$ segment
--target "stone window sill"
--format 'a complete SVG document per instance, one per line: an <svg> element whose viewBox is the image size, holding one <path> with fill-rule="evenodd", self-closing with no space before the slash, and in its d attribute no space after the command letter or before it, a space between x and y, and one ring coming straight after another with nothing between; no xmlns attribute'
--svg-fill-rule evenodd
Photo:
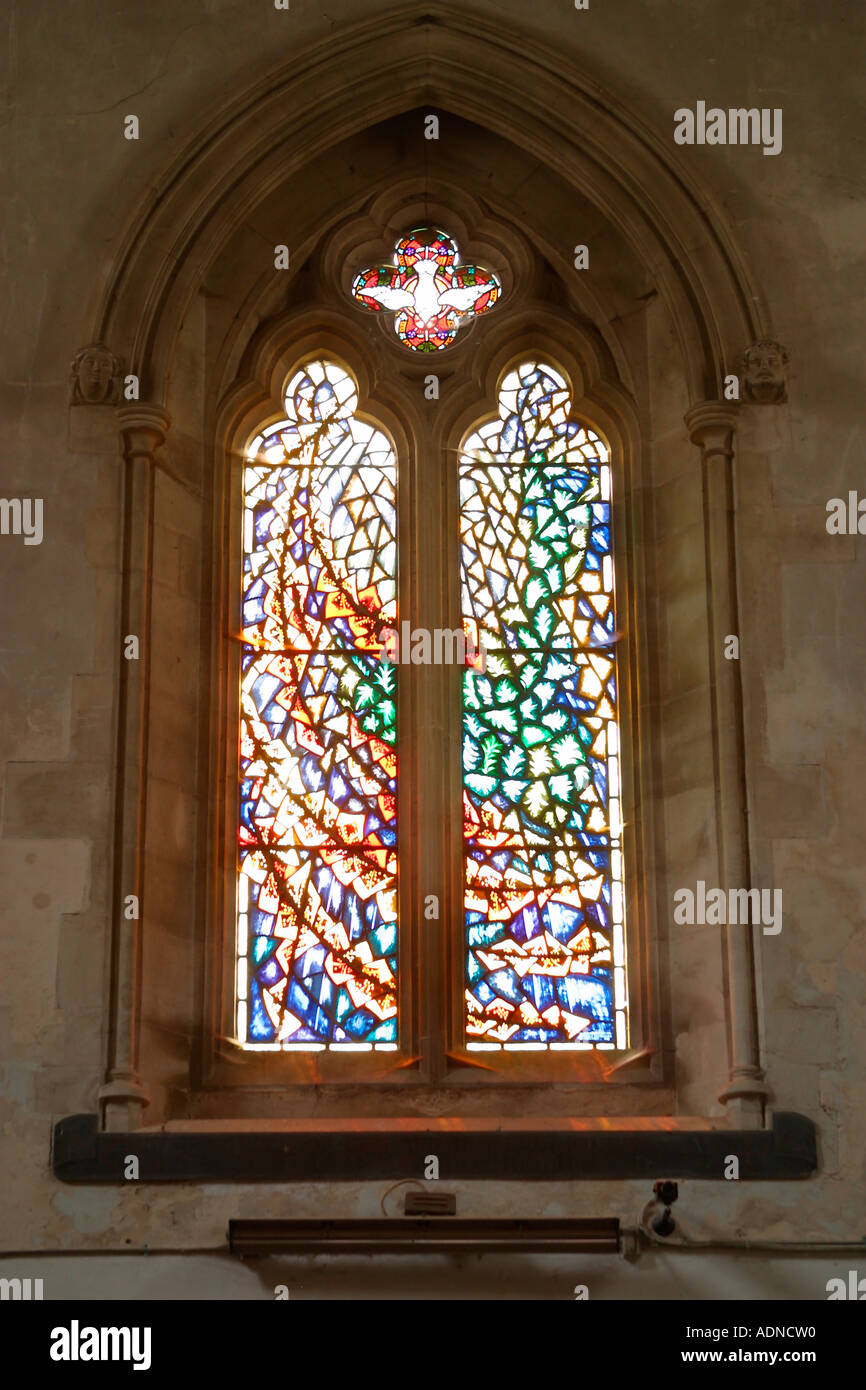
<svg viewBox="0 0 866 1390"><path fill-rule="evenodd" d="M689 1117L540 1120L458 1120L448 1117L376 1120L186 1121L169 1122L159 1128L122 1132L99 1131L96 1114L72 1115L56 1123L53 1139L53 1172L63 1182L123 1183L126 1157L133 1152L139 1160L139 1182L320 1182L397 1180L423 1172L426 1156L434 1151L448 1180L575 1181L672 1177L723 1180L727 1156L738 1156L740 1180L803 1179L818 1169L816 1133L812 1120L793 1112L774 1112L770 1129L736 1131L724 1127L723 1121Z"/></svg>

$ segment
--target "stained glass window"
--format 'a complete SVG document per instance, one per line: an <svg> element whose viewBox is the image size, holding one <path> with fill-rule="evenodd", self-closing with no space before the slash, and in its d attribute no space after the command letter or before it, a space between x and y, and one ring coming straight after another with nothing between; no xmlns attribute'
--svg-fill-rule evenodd
<svg viewBox="0 0 866 1390"><path fill-rule="evenodd" d="M335 362L310 361L294 375L286 390L286 419L252 441L244 466L239 857L237 932L237 1036L247 1048L394 1049L397 1037L396 667L378 660L384 633L396 623L396 460L385 434L358 418L356 384Z"/></svg>
<svg viewBox="0 0 866 1390"><path fill-rule="evenodd" d="M499 282L493 273L472 265L457 265L458 245L444 232L434 228L419 228L397 242L392 265L373 267L356 275L352 290L353 296L368 309L375 311L387 310L395 314L394 326L399 340L412 350L426 352L443 349L454 341L462 321L491 309L501 294Z"/></svg>
<svg viewBox="0 0 866 1390"><path fill-rule="evenodd" d="M476 1049L539 1049L624 1048L627 1044L623 875L618 729L616 714L614 583L611 538L611 476L606 447L595 433L571 418L568 385L555 368L527 361L504 377L496 420L479 428L466 442L460 461L461 560L464 625L486 652L486 670L464 672L463 729L466 930L467 934L467 1046Z"/></svg>

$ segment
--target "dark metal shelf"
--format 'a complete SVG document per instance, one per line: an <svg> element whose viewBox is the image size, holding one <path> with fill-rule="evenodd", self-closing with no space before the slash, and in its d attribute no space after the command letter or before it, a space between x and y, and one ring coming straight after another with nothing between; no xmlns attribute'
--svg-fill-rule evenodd
<svg viewBox="0 0 866 1390"><path fill-rule="evenodd" d="M723 1180L727 1155L737 1155L740 1180L804 1179L817 1169L816 1131L812 1120L793 1112L775 1112L771 1129L757 1130L500 1130L442 1127L365 1130L357 1126L339 1131L169 1131L99 1132L96 1114L77 1114L58 1121L53 1132L53 1172L63 1182L124 1183L125 1158L132 1153L139 1159L139 1182L305 1182L393 1180L423 1175L426 1155L437 1154L442 1180L604 1180L671 1177Z"/></svg>

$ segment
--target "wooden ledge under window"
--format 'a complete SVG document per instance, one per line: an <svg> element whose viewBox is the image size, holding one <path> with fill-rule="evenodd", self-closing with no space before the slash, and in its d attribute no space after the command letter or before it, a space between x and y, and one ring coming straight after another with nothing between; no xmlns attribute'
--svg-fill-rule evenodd
<svg viewBox="0 0 866 1390"><path fill-rule="evenodd" d="M442 1117L380 1120L178 1121L125 1133L99 1131L96 1114L72 1115L56 1123L53 1140L53 1172L63 1182L123 1183L127 1155L138 1157L140 1182L316 1182L396 1180L423 1173L427 1154L436 1153L442 1175L449 1180L565 1181L672 1177L723 1180L727 1156L738 1157L740 1180L803 1179L817 1170L816 1130L812 1120L793 1112L774 1112L770 1129L737 1131L723 1127L724 1122L692 1117L618 1117L614 1119L473 1120Z"/></svg>

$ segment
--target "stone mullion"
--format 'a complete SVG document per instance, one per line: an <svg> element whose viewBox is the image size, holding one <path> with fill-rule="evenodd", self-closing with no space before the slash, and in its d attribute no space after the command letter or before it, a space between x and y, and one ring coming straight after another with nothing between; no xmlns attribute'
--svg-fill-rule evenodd
<svg viewBox="0 0 866 1390"><path fill-rule="evenodd" d="M716 799L719 870L723 889L751 888L743 697L740 661L723 657L726 636L740 636L737 570L734 459L736 407L722 402L707 402L690 409L685 419L692 441L700 447L702 459ZM751 926L727 923L724 929L728 996L729 1082L718 1098L725 1103L732 1124L741 1127L760 1127L767 1093L759 1056L754 948Z"/></svg>
<svg viewBox="0 0 866 1390"><path fill-rule="evenodd" d="M450 997L448 934L452 925L451 886L449 882L449 768L453 726L450 712L454 667L428 664L404 667L415 705L417 833L415 852L418 875L418 895L413 903L420 1016L421 1050L430 1079L440 1079L446 1067ZM416 566L411 623L430 632L449 625L449 573L442 556L449 550L442 539L450 533L450 490L441 462L441 447L426 432L419 448L418 486L415 494ZM425 917L425 901L434 896L438 900L436 917Z"/></svg>
<svg viewBox="0 0 866 1390"><path fill-rule="evenodd" d="M165 438L170 418L157 406L140 403L117 410L124 464L121 576L121 628L118 637L120 664L115 779L115 850L112 892L110 1003L105 1081L99 1092L103 1129L120 1131L136 1129L149 1098L138 1072L141 989L141 961L144 902L144 846L147 795L148 697L149 693L154 507L154 454ZM138 658L130 660L124 656L124 639L129 635L138 638ZM127 905L132 897L136 901L127 914Z"/></svg>

